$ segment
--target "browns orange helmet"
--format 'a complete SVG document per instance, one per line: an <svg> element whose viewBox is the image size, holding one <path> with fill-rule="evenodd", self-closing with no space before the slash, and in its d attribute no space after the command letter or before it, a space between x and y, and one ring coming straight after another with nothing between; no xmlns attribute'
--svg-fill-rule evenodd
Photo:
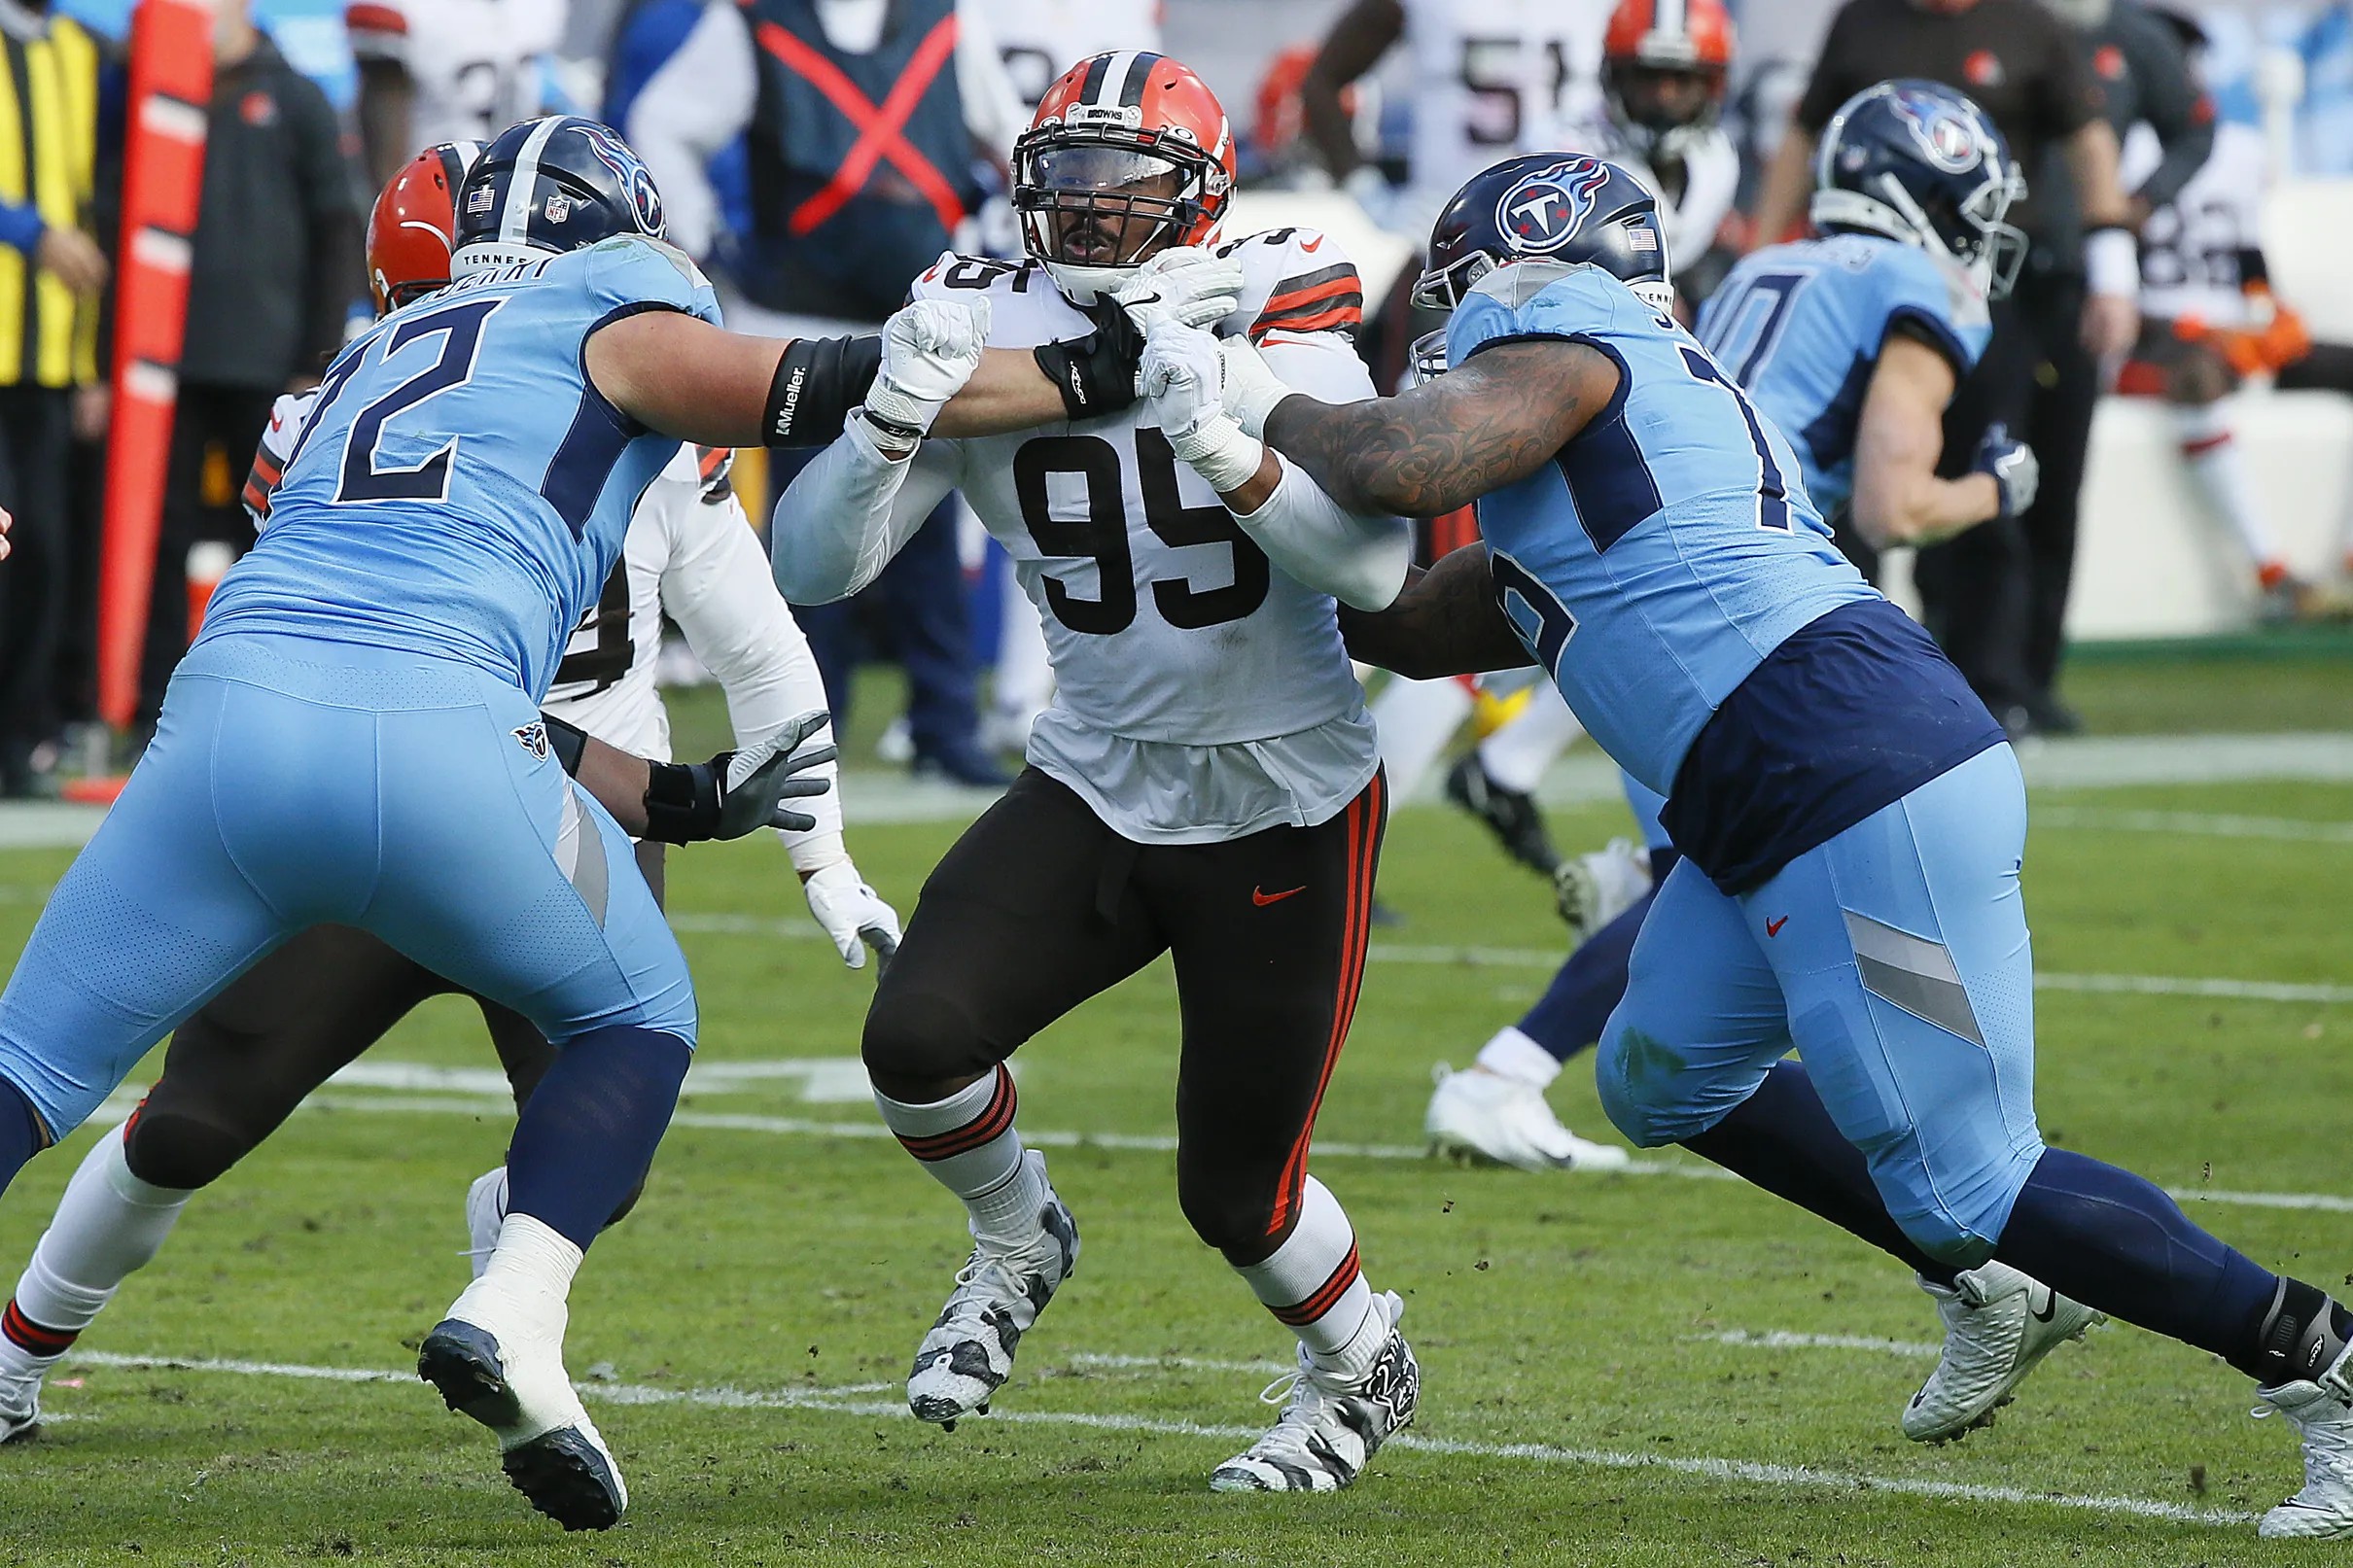
<svg viewBox="0 0 2353 1568"><path fill-rule="evenodd" d="M1633 150L1647 155L1656 150L1668 150L1674 133L1711 125L1721 107L1735 44L1734 26L1723 0L1619 0L1605 32L1601 80L1612 120Z"/></svg>
<svg viewBox="0 0 2353 1568"><path fill-rule="evenodd" d="M1140 263L1165 248L1214 243L1235 179L1235 139L1218 99L1192 70L1163 54L1115 50L1076 63L1051 86L1012 154L1012 198L1029 254L1044 264L1063 292L1083 303L1126 279Z"/></svg>
<svg viewBox="0 0 2353 1568"><path fill-rule="evenodd" d="M378 314L395 309L450 282L450 261L456 223L456 198L459 188L482 149L478 142L441 143L422 151L392 178L378 196L369 219L366 247L370 289Z"/></svg>

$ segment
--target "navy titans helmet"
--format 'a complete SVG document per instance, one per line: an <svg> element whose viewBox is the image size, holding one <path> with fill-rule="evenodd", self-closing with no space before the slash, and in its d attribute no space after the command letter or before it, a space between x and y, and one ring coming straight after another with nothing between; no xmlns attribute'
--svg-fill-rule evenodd
<svg viewBox="0 0 2353 1568"><path fill-rule="evenodd" d="M1495 164L1471 179L1451 199L1433 226L1425 266L1415 287L1414 302L1427 308L1452 311L1488 273L1524 261L1594 266L1621 280L1655 310L1670 310L1673 296L1667 247L1654 196L1633 173L1617 164L1584 155L1550 153L1516 157Z"/></svg>
<svg viewBox="0 0 2353 1568"><path fill-rule="evenodd" d="M451 276L459 279L483 269L534 261L586 247L618 235L665 236L662 203L650 173L616 131L599 122L577 116L547 116L511 124L487 146L470 171L458 194Z"/></svg>
<svg viewBox="0 0 2353 1568"><path fill-rule="evenodd" d="M2026 253L2026 237L2003 218L2026 189L2005 141L1984 110L1963 93L1936 82L1905 79L1879 83L1853 96L1836 112L1820 138L1809 215L1817 227L1826 231L1857 231L1882 235L1946 258L1971 275L1989 299L2008 295Z"/></svg>

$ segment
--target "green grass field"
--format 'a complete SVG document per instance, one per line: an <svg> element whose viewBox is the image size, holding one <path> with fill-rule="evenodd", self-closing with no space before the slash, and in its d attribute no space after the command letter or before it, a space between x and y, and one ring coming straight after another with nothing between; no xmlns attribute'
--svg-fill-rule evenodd
<svg viewBox="0 0 2353 1568"><path fill-rule="evenodd" d="M2059 1352L1994 1427L1940 1450L1906 1444L1894 1425L1936 1335L1929 1304L1894 1264L1793 1209L1675 1157L1639 1175L1546 1177L1433 1166L1416 1148L1433 1060L1462 1061L1537 993L1561 937L1543 891L1450 812L1415 807L1393 823L1382 892L1410 922L1383 938L1323 1119L1317 1170L1350 1207L1375 1287L1400 1290L1424 1376L1422 1418L1350 1493L1320 1498L1217 1498L1206 1473L1272 1415L1255 1401L1288 1341L1176 1212L1170 1132L1176 1025L1165 965L1088 1006L1023 1051L1023 1110L1085 1233L1082 1269L1031 1336L995 1414L944 1435L905 1416L896 1383L966 1249L958 1212L853 1100L808 1099L842 1077L739 1077L691 1092L636 1215L598 1245L576 1290L569 1360L631 1481L632 1512L613 1534L566 1539L506 1487L487 1438L407 1375L414 1343L464 1281L462 1194L501 1151L509 1117L464 1079L338 1089L206 1196L53 1380L44 1437L0 1450L0 1564L271 1563L343 1557L389 1563L1633 1563L1672 1565L2321 1562L2346 1549L2261 1544L2247 1519L2299 1482L2292 1433L2252 1419L2245 1380L2211 1359L2121 1326ZM2353 1087L2353 957L2346 940L2353 784L2268 783L2044 791L2026 876L2042 969L2041 1113L2051 1139L2129 1163L2181 1192L2224 1195L2193 1212L2265 1264L2353 1283L2353 1180L2342 1134ZM674 853L671 898L701 991L707 1063L853 1058L867 980L844 973L804 914L773 843ZM2245 711L2264 681L2167 662L2099 667L2086 706L2158 712L2168 684ZM0 1286L12 1279L90 1132L33 1165L0 1202ZM378 1062L490 1067L473 1009L440 1001L379 1049ZM952 824L862 828L853 845L871 879L906 909ZM0 853L0 951L15 952L66 853ZM1570 1070L1555 1098L1572 1128L1603 1133L1588 1074ZM2294 678L2343 711L2353 673L2328 658ZM1564 844L1624 831L1621 812L1558 814ZM2149 993L2090 990L2102 976L2156 977ZM1848 1342L1739 1343L1776 1333Z"/></svg>

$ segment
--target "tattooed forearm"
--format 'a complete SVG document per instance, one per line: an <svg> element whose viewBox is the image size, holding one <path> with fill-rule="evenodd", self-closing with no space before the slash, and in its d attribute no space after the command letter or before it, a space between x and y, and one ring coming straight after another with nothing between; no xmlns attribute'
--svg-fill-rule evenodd
<svg viewBox="0 0 2353 1568"><path fill-rule="evenodd" d="M1581 343L1545 340L1502 345L1435 380L1391 398L1330 406L1301 396L1285 400L1267 420L1267 442L1307 470L1344 508L1359 512L1439 516L1535 470L1583 427L1592 410L1606 403L1618 373L1608 360ZM1598 398L1593 394L1596 378L1606 378Z"/></svg>
<svg viewBox="0 0 2353 1568"><path fill-rule="evenodd" d="M1485 548L1475 544L1452 552L1428 572L1417 572L1390 609L1373 614L1341 608L1340 625L1352 657L1419 679L1527 666L1533 661L1499 609Z"/></svg>

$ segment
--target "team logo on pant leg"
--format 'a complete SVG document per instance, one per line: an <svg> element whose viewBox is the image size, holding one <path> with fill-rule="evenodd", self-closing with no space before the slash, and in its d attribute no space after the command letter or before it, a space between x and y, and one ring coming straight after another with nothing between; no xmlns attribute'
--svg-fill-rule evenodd
<svg viewBox="0 0 2353 1568"><path fill-rule="evenodd" d="M550 742L545 722L536 719L527 724L516 728L511 732L521 747L536 759L544 761L550 755Z"/></svg>

